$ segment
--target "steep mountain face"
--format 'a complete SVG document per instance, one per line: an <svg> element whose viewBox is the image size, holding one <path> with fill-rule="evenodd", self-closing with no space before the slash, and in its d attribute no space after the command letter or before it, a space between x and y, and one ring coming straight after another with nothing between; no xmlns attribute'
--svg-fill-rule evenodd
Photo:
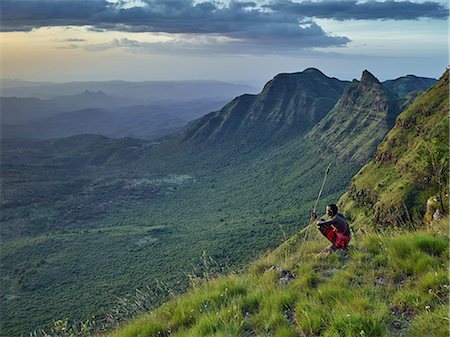
<svg viewBox="0 0 450 337"><path fill-rule="evenodd" d="M449 104L449 71L446 71L437 84L421 96L406 110L399 115L394 127L379 146L374 159L362 169L360 173L353 179L349 192L342 198L341 202L349 216L363 224L380 226L397 225L414 222L422 223L426 210L429 218L440 208L446 208L448 204L448 170L449 150L448 146L449 122L448 118ZM444 199L441 205L440 200Z"/></svg>
<svg viewBox="0 0 450 337"><path fill-rule="evenodd" d="M404 98L411 94L412 92L417 91L422 92L427 90L435 84L437 80L433 78L420 77L412 75L406 75L408 76L401 77L394 80L389 80L382 83L387 88L392 92L398 95L399 97Z"/></svg>
<svg viewBox="0 0 450 337"><path fill-rule="evenodd" d="M219 111L210 114L192 123L184 132L184 139L196 142L214 143L232 140L238 142L256 142L275 139L293 133L297 135L303 133L324 117L338 100L348 82L328 77L316 69L311 68L299 73L287 74L281 74L269 81L259 95L245 95L238 97Z"/></svg>
<svg viewBox="0 0 450 337"><path fill-rule="evenodd" d="M367 162L373 154L376 147L393 125L396 117L399 112L400 102L398 98L384 87L371 73L365 70L360 81L354 80L346 89L342 96L333 108L309 133L307 137L334 153L342 159L351 159L363 163Z"/></svg>

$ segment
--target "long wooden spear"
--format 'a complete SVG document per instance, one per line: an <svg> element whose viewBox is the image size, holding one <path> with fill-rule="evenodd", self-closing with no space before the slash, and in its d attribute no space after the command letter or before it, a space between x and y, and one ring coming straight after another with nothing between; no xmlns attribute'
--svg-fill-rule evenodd
<svg viewBox="0 0 450 337"><path fill-rule="evenodd" d="M310 218L310 221L306 229L305 230L305 234L304 239L306 242L307 235L309 231L309 228L314 220L315 220L315 218L317 207L323 191L330 169L331 165L331 163L330 163L327 168L325 174L320 190L315 203L314 206L313 211Z"/></svg>

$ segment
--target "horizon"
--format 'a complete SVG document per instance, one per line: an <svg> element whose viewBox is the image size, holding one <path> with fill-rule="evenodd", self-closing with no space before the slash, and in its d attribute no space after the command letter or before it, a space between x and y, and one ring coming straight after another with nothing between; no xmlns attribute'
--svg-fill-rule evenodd
<svg viewBox="0 0 450 337"><path fill-rule="evenodd" d="M134 83L157 82L181 83L186 82L214 82L237 85L242 85L251 86L258 90L268 82L276 76L286 72L280 72L275 74L271 77L265 80L260 81L251 79L247 80L223 80L210 78L188 79L176 80L178 79L158 79L136 80L127 80L116 78L100 80L95 79L93 80L69 80L65 81L49 80L33 80L21 78L0 78L0 82L6 81L31 83L42 84L55 84L78 83L96 83L115 82ZM320 69L315 67L307 67L300 71L289 72L289 74L300 73L311 68L315 68L324 73L327 77L340 79L345 81L360 80L362 73L367 70L375 76L379 81L383 82L409 76L413 76L434 79L438 80L447 69L446 67L440 75L435 77L431 76L423 76L411 73L394 77L380 78L374 73L367 69L360 70L360 76L355 76L352 78L340 78L336 76L332 76L325 73ZM93 90L86 89L86 91L91 91ZM1 83L0 88L1 90Z"/></svg>

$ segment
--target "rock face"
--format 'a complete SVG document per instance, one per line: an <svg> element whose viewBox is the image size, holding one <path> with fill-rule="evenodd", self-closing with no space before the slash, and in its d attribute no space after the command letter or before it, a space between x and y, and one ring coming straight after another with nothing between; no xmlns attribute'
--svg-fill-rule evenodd
<svg viewBox="0 0 450 337"><path fill-rule="evenodd" d="M310 67L303 72L290 74L279 74L266 84L261 93L257 95L243 95L236 98L219 111L210 114L192 123L184 132L184 139L196 142L214 143L232 140L238 142L260 142L266 139L282 139L290 135L296 135L304 133L325 116L332 108L342 94L348 82L328 77L318 70Z"/></svg>
<svg viewBox="0 0 450 337"><path fill-rule="evenodd" d="M400 109L400 100L380 83L369 71L364 70L360 81L355 80L347 87L342 96L330 112L309 133L308 137L322 144L325 148L334 152L343 159L353 159L363 164L372 157L378 144L392 127Z"/></svg>

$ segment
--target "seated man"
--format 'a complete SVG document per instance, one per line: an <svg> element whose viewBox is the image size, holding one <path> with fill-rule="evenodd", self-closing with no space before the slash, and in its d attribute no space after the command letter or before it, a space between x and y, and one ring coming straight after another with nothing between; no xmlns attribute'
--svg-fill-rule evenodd
<svg viewBox="0 0 450 337"><path fill-rule="evenodd" d="M349 241L351 237L350 230L348 223L345 217L340 213L338 213L338 208L335 204L331 204L326 207L326 214L331 219L327 220L320 219L317 223L318 228L321 233L332 243L327 249L329 251L339 249L347 249ZM318 217L315 214L312 215L316 218Z"/></svg>

